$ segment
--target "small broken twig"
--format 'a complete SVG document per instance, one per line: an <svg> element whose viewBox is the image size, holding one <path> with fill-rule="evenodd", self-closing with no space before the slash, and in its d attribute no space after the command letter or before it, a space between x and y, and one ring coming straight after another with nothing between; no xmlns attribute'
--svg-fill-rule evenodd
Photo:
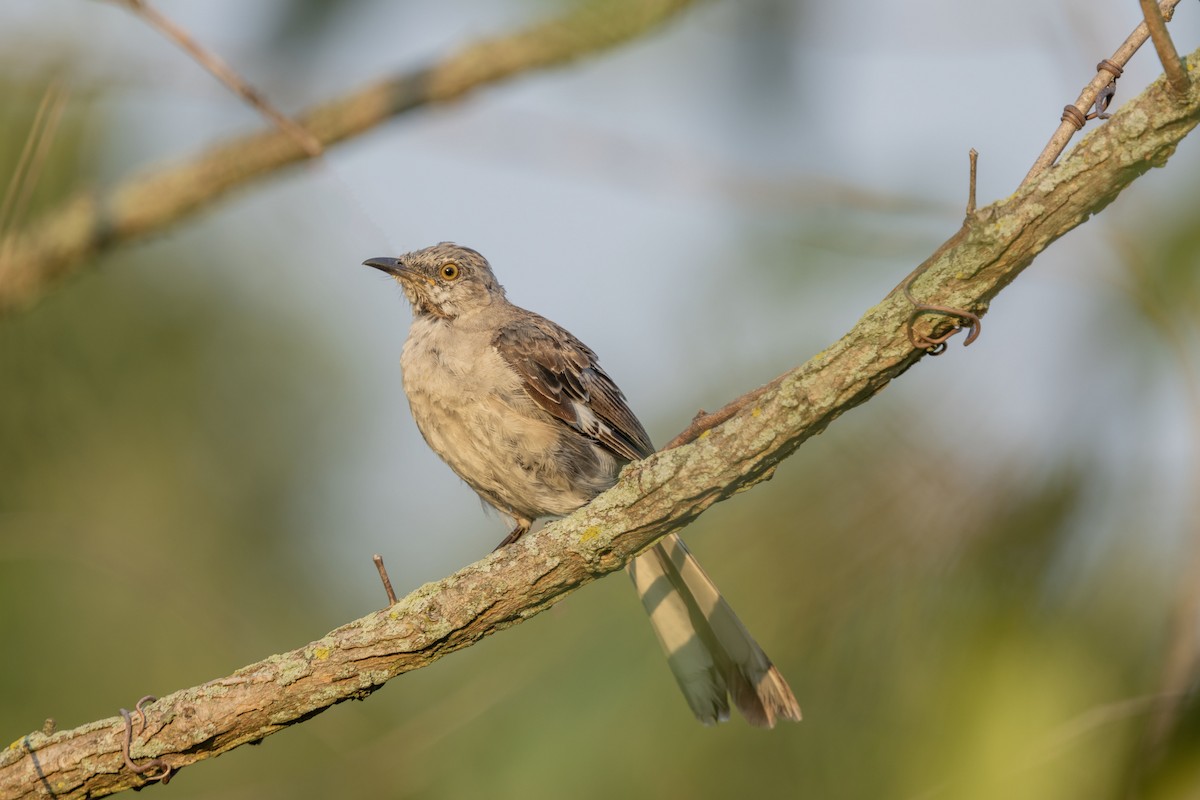
<svg viewBox="0 0 1200 800"><path fill-rule="evenodd" d="M397 604L397 598L392 585L382 558L381 554L374 554L373 559L388 598L389 606Z"/></svg>
<svg viewBox="0 0 1200 800"><path fill-rule="evenodd" d="M968 219L976 212L976 185L977 173L978 151L973 148L969 149L969 189L968 198L965 215Z"/></svg>
<svg viewBox="0 0 1200 800"><path fill-rule="evenodd" d="M768 390L774 386L773 382L746 393L727 404L716 412L708 413L702 409L698 411L686 429L673 438L661 451L669 450L686 444L696 439L709 430L723 423L735 415L739 410L760 397Z"/></svg>

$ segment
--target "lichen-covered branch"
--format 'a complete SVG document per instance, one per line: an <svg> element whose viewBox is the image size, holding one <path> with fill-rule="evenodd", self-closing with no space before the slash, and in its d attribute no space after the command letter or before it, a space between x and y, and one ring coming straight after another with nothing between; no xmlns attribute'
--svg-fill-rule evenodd
<svg viewBox="0 0 1200 800"><path fill-rule="evenodd" d="M85 191L69 199L37 222L0 244L0 312L23 307L33 302L58 281L85 265L92 257L116 245L139 239L184 219L232 190L311 156L289 133L274 128L229 140L184 161L133 177L106 192ZM468 92L527 71L560 65L636 38L689 6L694 0L599 0L578 6L560 18L543 22L511 35L478 41L423 69L373 84L297 115L296 120L325 147L367 131L388 118L424 105L457 99Z"/></svg>
<svg viewBox="0 0 1200 800"><path fill-rule="evenodd" d="M168 695L148 707L146 731L135 736L134 759L161 758L178 769L257 740L346 700L364 697L395 676L419 668L548 608L578 587L615 570L666 533L682 528L714 503L769 477L778 463L847 410L868 399L921 358L904 331L911 307L898 286L837 342L802 365L775 379L719 426L702 432L692 441L627 467L617 486L571 516L440 581L423 586L393 606L358 619L301 648L249 665L226 677ZM1122 189L1152 166L1161 166L1200 118L1200 89L1194 81L1186 96L1172 96L1161 79L1086 138L1060 163L1010 198L976 212L923 266L913 290L920 297L979 312L1049 244L1105 207ZM28 733L0 754L0 798L99 796L141 785L144 779L122 766L123 720L113 717L60 733ZM1200 50L1189 58L1193 70L1200 62Z"/></svg>

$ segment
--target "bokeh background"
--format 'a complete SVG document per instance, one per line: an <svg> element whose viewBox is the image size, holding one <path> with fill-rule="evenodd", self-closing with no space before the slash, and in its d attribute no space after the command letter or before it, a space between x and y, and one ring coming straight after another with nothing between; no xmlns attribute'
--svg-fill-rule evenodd
<svg viewBox="0 0 1200 800"><path fill-rule="evenodd" d="M303 166L254 184L153 240L116 250L0 325L0 725L12 741L51 717L69 728L297 646L383 604L370 554L383 553L402 592L486 554L505 529L425 447L407 413L397 363L409 316L397 287L359 262L451 239L485 252L516 302L554 317L598 350L659 443L691 419L806 359L839 336L961 223L969 147L980 150L979 203L1010 194L1083 84L1139 20L1136 2L1013 0L1004 3L746 0L702 3L661 30L608 53L401 117ZM923 362L784 463L773 481L709 511L685 536L797 692L806 720L765 734L737 721L709 730L692 721L624 576L586 587L544 615L267 740L182 772L168 788L173 797L595 797L1200 798L1200 716L1180 694L1194 687L1200 577L1200 187L1194 135L1166 167L1143 177L1097 218L1056 244L995 302L978 343ZM47 86L59 85L69 98L41 176L15 224L37 218L77 188L106 185L264 123L184 55L117 4L79 0L5 0L0 7L0 175L7 183ZM161 0L158 7L227 59L277 104L291 111L565 10L550 0L444 2ZM1115 105L1139 92L1161 69L1146 47L1121 78ZM1171 30L1183 52L1200 43L1200 11L1184 3Z"/></svg>

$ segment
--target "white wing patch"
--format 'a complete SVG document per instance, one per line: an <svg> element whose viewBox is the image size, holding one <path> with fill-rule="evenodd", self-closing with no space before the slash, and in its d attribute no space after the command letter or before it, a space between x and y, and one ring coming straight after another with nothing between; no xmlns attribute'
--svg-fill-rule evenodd
<svg viewBox="0 0 1200 800"><path fill-rule="evenodd" d="M586 403L573 400L571 404L576 418L575 426L582 432L594 439L601 440L611 439L613 435L612 428L603 422Z"/></svg>

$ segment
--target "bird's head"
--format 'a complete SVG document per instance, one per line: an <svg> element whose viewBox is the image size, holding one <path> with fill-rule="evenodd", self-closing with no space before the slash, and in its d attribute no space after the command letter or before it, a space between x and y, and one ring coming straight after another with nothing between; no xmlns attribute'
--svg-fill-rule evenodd
<svg viewBox="0 0 1200 800"><path fill-rule="evenodd" d="M484 308L496 300L504 298L504 290L495 277L487 260L475 250L448 242L439 244L392 258L385 257L368 259L363 264L379 269L394 277L401 286L416 314L427 314L442 318L453 318Z"/></svg>

